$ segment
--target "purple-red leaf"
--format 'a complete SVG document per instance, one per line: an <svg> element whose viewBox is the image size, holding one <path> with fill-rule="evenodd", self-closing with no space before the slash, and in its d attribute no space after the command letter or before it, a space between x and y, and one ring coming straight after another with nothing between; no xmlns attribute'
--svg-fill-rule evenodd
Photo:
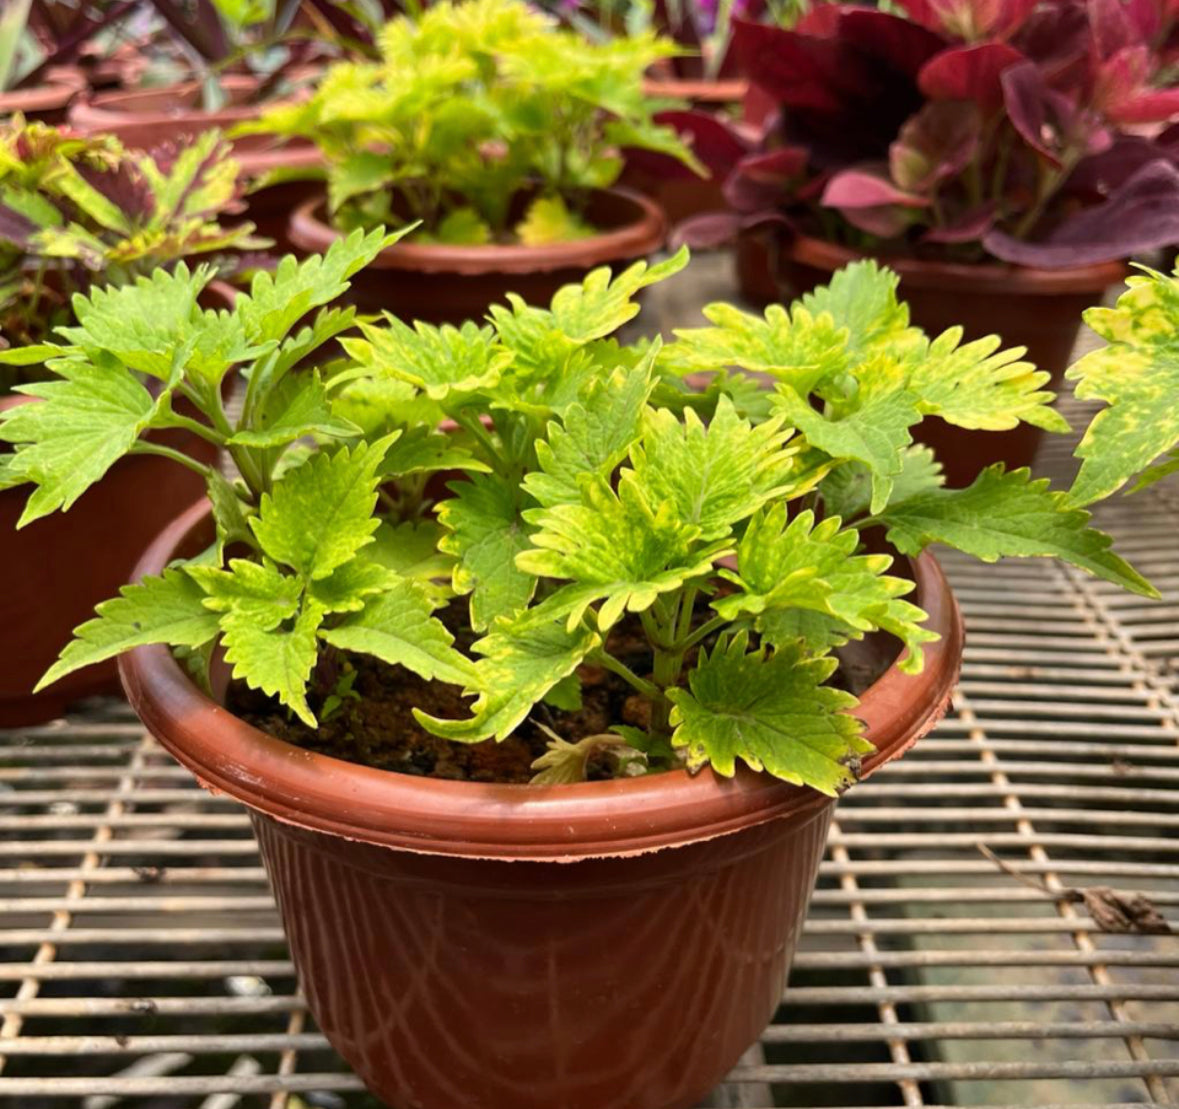
<svg viewBox="0 0 1179 1109"><path fill-rule="evenodd" d="M1003 92L1008 115L1015 129L1029 146L1053 164L1059 167L1063 155L1071 140L1074 121L1070 116L1071 108L1066 98L1047 87L1040 71L1033 62L1026 61L1004 70L1001 79Z"/></svg>
<svg viewBox="0 0 1179 1109"><path fill-rule="evenodd" d="M34 223L23 215L4 204L0 203L0 239L11 244L23 249L30 245L30 238L38 229Z"/></svg>
<svg viewBox="0 0 1179 1109"><path fill-rule="evenodd" d="M774 207L784 202L807 168L807 151L797 147L786 147L766 154L751 156L742 160L725 182L724 191L727 201L737 212L755 212Z"/></svg>
<svg viewBox="0 0 1179 1109"><path fill-rule="evenodd" d="M733 125L712 113L690 110L669 110L655 114L655 123L673 128L681 138L690 145L694 154L708 169L714 178L724 178L745 157L751 153L754 144ZM644 168L662 175L680 178L692 178L696 175L678 159L652 152L627 149L627 161L633 160Z"/></svg>
<svg viewBox="0 0 1179 1109"><path fill-rule="evenodd" d="M923 67L948 44L940 35L918 24L893 14L869 8L853 7L847 10L839 24L839 37L859 53L877 65L915 81Z"/></svg>
<svg viewBox="0 0 1179 1109"><path fill-rule="evenodd" d="M931 228L922 235L922 242L953 244L976 242L982 239L994 224L996 209L994 202L988 202L939 227Z"/></svg>
<svg viewBox="0 0 1179 1109"><path fill-rule="evenodd" d="M842 210L897 205L915 208L929 207L929 199L901 189L885 177L869 171L852 169L836 174L829 180L820 201L824 206L838 208Z"/></svg>
<svg viewBox="0 0 1179 1109"><path fill-rule="evenodd" d="M990 253L1001 260L1023 265L1051 268L1084 265L1125 258L1139 252L1179 242L1179 171L1167 161L1160 159L1143 167L1103 203L1086 209L1060 223L1052 232L1038 242L1025 242L994 229L984 237L983 244Z"/></svg>
<svg viewBox="0 0 1179 1109"><path fill-rule="evenodd" d="M905 124L890 150L889 162L891 177L901 188L919 193L926 192L939 182L955 177L961 173L978 151L981 121L978 110L970 101L936 101L928 104Z"/></svg>
<svg viewBox="0 0 1179 1109"><path fill-rule="evenodd" d="M1001 77L1005 70L1026 60L1021 52L1004 43L992 42L973 46L958 47L943 51L924 65L918 77L918 84L922 92L934 100L962 100L971 101L988 114L1003 106L1004 96Z"/></svg>
<svg viewBox="0 0 1179 1109"><path fill-rule="evenodd" d="M735 238L741 226L741 217L733 212L711 212L697 215L686 220L676 226L671 237L671 249L677 249L685 244L694 250L714 249L730 244Z"/></svg>

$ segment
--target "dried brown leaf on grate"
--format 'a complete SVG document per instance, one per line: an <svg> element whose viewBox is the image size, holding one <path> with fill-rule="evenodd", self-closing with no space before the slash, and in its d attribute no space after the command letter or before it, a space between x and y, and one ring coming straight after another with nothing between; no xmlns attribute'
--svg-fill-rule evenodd
<svg viewBox="0 0 1179 1109"><path fill-rule="evenodd" d="M975 846L991 862L1023 884L1036 890L1052 900L1083 904L1097 927L1105 933L1171 934L1173 929L1151 900L1141 893L1130 891L1120 891L1104 886L1051 888L1041 881L1020 872L981 843Z"/></svg>

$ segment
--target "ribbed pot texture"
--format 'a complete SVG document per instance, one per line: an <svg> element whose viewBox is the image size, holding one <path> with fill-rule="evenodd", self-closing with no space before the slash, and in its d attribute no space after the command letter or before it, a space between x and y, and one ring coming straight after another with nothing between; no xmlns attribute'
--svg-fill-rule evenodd
<svg viewBox="0 0 1179 1109"><path fill-rule="evenodd" d="M1106 290L1124 279L1127 269L1120 261L1052 271L995 263L969 265L880 256L879 260L900 274L899 296L909 304L912 323L933 336L959 324L967 341L998 333L1006 347L1026 346L1028 360L1050 374L1049 388L1058 390L1075 345L1085 308L1100 302ZM949 486L967 486L986 465L1002 460L1010 468L1032 464L1044 434L1041 429L1023 423L1009 431L967 431L931 416L915 430L915 438L933 448L944 466ZM830 279L832 272L862 256L842 247L800 235L779 247L776 278L781 300L786 303ZM755 280L746 273L745 284Z"/></svg>
<svg viewBox="0 0 1179 1109"><path fill-rule="evenodd" d="M467 246L415 242L413 235L381 252L369 266L353 277L347 298L363 312L392 311L405 320L458 324L469 319L481 320L492 303L505 303L508 291L520 295L526 303L547 306L559 287L582 280L590 270L606 264L617 270L662 248L667 231L663 213L649 198L622 189L595 190L587 207L586 219L601 232L585 239L537 246L491 244ZM326 221L323 194L293 209L287 240L304 253L321 253L342 235Z"/></svg>
<svg viewBox="0 0 1179 1109"><path fill-rule="evenodd" d="M164 648L141 648L120 660L125 690L149 730L209 788L226 792L248 806L309 1006L326 1036L378 1097L399 1109L689 1109L716 1085L763 1029L779 1002L814 883L835 801L748 771L729 781L706 772L550 787L479 784L410 777L363 767L297 749L245 725L199 691ZM924 674L907 678L892 665L864 695L859 710L878 752L864 763L865 775L907 750L943 713L960 665L963 633L957 607L936 563L928 554L915 561L916 597L943 638L930 648ZM140 563L139 573L158 572L171 558L199 550L209 538L208 518L196 509L165 531Z"/></svg>

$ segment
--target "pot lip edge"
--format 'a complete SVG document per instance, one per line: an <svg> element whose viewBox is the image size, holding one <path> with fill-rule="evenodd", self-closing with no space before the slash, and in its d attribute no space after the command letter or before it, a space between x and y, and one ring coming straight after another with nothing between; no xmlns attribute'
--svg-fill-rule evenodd
<svg viewBox="0 0 1179 1109"><path fill-rule="evenodd" d="M570 242L532 246L517 244L496 244L477 246L399 242L381 251L368 268L373 270L388 269L411 273L447 273L474 276L496 273L523 274L569 268L586 269L600 264L644 256L658 249L666 240L667 226L663 211L651 199L624 187L613 186L595 191L621 198L635 207L637 218L619 227ZM304 250L321 251L343 235L318 215L325 196L317 194L294 207L288 224L290 240Z"/></svg>
<svg viewBox="0 0 1179 1109"><path fill-rule="evenodd" d="M290 825L347 839L419 853L532 861L563 861L643 853L712 838L779 817L799 817L835 799L739 768L736 779L723 779L709 771L692 777L685 771L599 783L544 787L447 781L401 775L316 754L278 740L241 721L200 691L164 646L139 647L119 658L120 675L129 701L149 731L208 788L228 794L256 810ZM959 671L964 633L956 602L934 557L927 553L915 561L921 598L944 637L926 648L929 697L921 701L902 693L909 679L893 664L860 701L882 711L895 734L864 765L863 779L904 752L932 728L945 712ZM165 529L140 560L134 579L163 567L181 538L208 516L207 502L197 502ZM624 832L616 823L639 810L646 820L646 831ZM501 830L509 820L516 828L537 833L505 837ZM715 810L709 820L700 821L701 806ZM668 802L654 810L641 802L662 799Z"/></svg>
<svg viewBox="0 0 1179 1109"><path fill-rule="evenodd" d="M1102 290L1125 279L1132 269L1125 261L1118 260L1054 269L1024 266L992 260L973 264L947 262L859 251L811 235L793 233L784 245L783 255L803 264L833 270L853 261L869 259L891 268L904 279L933 282L944 286L948 278L956 291L963 286L1003 286L1005 292L1027 295L1048 295Z"/></svg>

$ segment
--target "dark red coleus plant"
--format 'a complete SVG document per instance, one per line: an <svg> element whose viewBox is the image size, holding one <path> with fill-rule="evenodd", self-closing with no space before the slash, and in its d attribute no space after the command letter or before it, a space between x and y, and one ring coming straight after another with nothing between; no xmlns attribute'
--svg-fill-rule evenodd
<svg viewBox="0 0 1179 1109"><path fill-rule="evenodd" d="M1179 0L898 0L904 15L844 4L818 6L791 31L738 21L733 44L751 80L776 100L780 109L756 144L745 141L744 153L726 163L721 142L709 142L713 172L726 176L726 194L735 212L726 219L706 218L685 229L689 240L703 245L745 218L781 217L803 229L859 247L1055 267L1101 262L1179 241L1179 128L1162 129L1179 111Z"/></svg>

